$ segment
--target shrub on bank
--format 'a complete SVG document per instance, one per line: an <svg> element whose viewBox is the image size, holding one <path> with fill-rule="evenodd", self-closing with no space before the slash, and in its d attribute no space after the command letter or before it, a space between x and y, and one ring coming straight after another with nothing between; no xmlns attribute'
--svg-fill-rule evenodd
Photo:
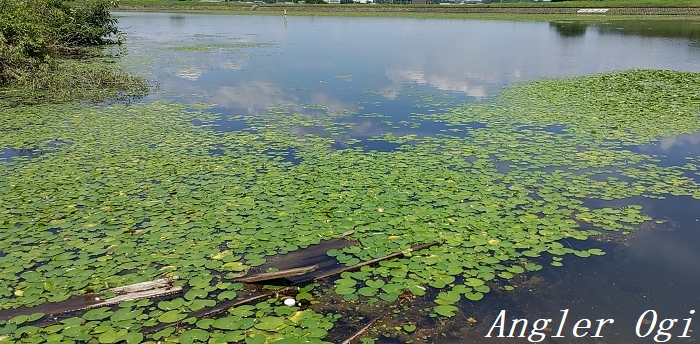
<svg viewBox="0 0 700 344"><path fill-rule="evenodd" d="M82 84L81 64L72 64L70 68L65 68L67 59L84 58L89 55L87 48L117 42L120 32L117 26L117 20L111 17L109 9L117 4L113 1L98 0L77 6L68 0L0 0L0 86L16 89L26 89L32 92L56 90L68 85L85 89ZM86 69L94 71L89 74L98 76L98 79L91 79L86 88L99 85L117 85L116 79L127 76L122 72L115 70L113 66L104 66L102 72L94 73L96 66L92 65ZM146 84L139 80L139 85L131 85L143 89ZM137 81L137 78L127 78L127 82Z"/></svg>

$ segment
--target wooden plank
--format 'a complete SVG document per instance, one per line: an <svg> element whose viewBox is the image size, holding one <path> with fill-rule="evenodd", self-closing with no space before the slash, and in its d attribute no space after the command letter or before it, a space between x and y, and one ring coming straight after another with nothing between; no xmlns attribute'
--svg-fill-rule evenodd
<svg viewBox="0 0 700 344"><path fill-rule="evenodd" d="M103 300L98 297L94 298L98 302L86 308L94 308L117 304L126 301L139 300L149 298L161 297L181 293L183 288L179 286L169 286L167 287L162 287L139 291L132 291Z"/></svg>
<svg viewBox="0 0 700 344"><path fill-rule="evenodd" d="M125 286L120 287L116 287L108 290L109 292L113 292L116 294L121 294L137 292L154 289L160 289L170 287L173 281L179 279L176 277L172 278L166 278L143 282Z"/></svg>
<svg viewBox="0 0 700 344"><path fill-rule="evenodd" d="M0 320L6 320L21 315L27 315L40 312L49 315L55 315L105 306L112 305L126 301L160 297L182 293L182 287L171 285L172 281L178 278L171 279L161 279L113 288L100 293L89 294L74 296L64 301L53 303L45 303L38 306L4 310L0 311ZM103 295L108 292L117 294L115 297L103 299ZM45 326L51 324L50 320L47 324L41 323L35 324L35 326Z"/></svg>

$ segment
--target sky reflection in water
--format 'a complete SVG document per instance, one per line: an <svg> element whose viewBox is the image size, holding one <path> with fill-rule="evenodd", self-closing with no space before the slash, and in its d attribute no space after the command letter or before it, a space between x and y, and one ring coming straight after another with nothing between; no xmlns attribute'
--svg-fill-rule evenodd
<svg viewBox="0 0 700 344"><path fill-rule="evenodd" d="M159 91L148 99L168 98L191 103L204 101L218 104L215 111L223 114L217 130L239 130L246 125L227 116L266 114L271 107L284 107L287 111L308 113L322 104L340 120L360 123L336 141L335 149L348 148L339 143L351 138L364 139L391 131L398 136L410 133L421 135L448 134L444 125L426 122L419 128L393 128L377 118L357 116L374 113L388 116L394 122L411 119L410 114L437 111L468 101L487 101L504 87L519 81L638 68L669 69L700 71L700 22L526 22L462 20L430 20L395 18L290 17L285 21L281 16L121 13L120 23L129 38L124 64L136 71L144 72L159 84ZM568 259L564 269L546 268L541 272L526 275L533 286L510 294L489 293L482 302L462 305L481 322L471 328L460 318L446 330L448 343L522 343L522 339L489 341L482 338L499 309L509 308L516 314L530 318L557 317L560 309L570 308L581 317L619 319L606 339L621 343L635 343L634 324L639 313L655 308L666 317L685 318L690 307L699 306L685 301L698 300L695 286L700 285L700 270L696 263L700 258L700 220L696 214L700 202L687 198L671 198L664 200L638 199L596 204L600 206L622 206L632 202L643 205L646 212L655 217L669 219L672 225L664 230L652 229L641 233L624 245L608 244L608 256L581 260ZM700 132L628 149L658 156L666 166L686 164L686 157L700 157ZM293 129L299 135L311 133L327 135L321 128L299 127ZM380 141L365 145L365 149L394 150ZM237 48L236 43L272 43L268 46ZM555 343L589 342L568 337ZM424 96L433 96L427 107L416 106L426 103ZM174 49L191 45L191 52Z"/></svg>

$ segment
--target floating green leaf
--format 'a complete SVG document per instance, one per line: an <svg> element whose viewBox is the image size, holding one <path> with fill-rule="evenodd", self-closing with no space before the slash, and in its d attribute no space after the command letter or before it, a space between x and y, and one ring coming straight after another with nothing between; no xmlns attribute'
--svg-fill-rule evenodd
<svg viewBox="0 0 700 344"><path fill-rule="evenodd" d="M435 312L440 315L448 317L454 316L456 311L458 310L458 308L454 306L450 305L440 305L435 307L434 308Z"/></svg>

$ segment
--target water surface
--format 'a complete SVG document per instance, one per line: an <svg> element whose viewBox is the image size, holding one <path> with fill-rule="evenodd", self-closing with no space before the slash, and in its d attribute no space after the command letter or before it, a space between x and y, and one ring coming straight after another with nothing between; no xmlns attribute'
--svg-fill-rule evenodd
<svg viewBox="0 0 700 344"><path fill-rule="evenodd" d="M165 98L187 103L210 102L218 104L214 111L221 114L214 130L233 131L246 128L239 116L265 116L274 108L303 113L328 112L339 122L359 123L345 132L327 132L324 128L298 127L293 129L297 135L313 134L335 138L335 150L357 145L365 150L392 151L396 146L380 140L369 140L390 132L396 135L466 135L440 123L422 121L420 115L439 111L466 102L485 102L498 95L502 88L521 81L640 68L700 71L700 22L536 22L370 18L270 16L143 13L119 13L120 25L130 39L124 50L126 65L157 83L159 90L144 101ZM655 309L661 318L688 318L693 308L700 312L696 288L700 283L700 221L698 213L700 202L689 197L670 197L664 200L638 199L596 203L601 206L643 205L645 214L667 221L663 225L649 226L625 239L615 237L609 242L566 242L577 247L602 246L609 254L585 259L566 256L564 268L555 268L545 264L543 271L528 273L519 279L522 286L512 293L491 292L480 303L461 302L462 313L440 328L445 337L431 333L426 341L477 343L524 343L525 339L483 338L500 310L506 309L511 317L559 319L562 309L569 309L572 315L564 338L553 338L550 330L544 343L630 343L653 342L652 336L641 339L634 334L636 320L646 310ZM664 166L681 166L700 155L700 133L693 133L627 149L660 157ZM614 318L616 323L607 326L602 338L575 338L570 334L574 320ZM679 339L683 326L675 325L672 342L692 342L697 335ZM282 152L282 158L295 161L293 152ZM467 316L477 320L476 324L468 323Z"/></svg>

